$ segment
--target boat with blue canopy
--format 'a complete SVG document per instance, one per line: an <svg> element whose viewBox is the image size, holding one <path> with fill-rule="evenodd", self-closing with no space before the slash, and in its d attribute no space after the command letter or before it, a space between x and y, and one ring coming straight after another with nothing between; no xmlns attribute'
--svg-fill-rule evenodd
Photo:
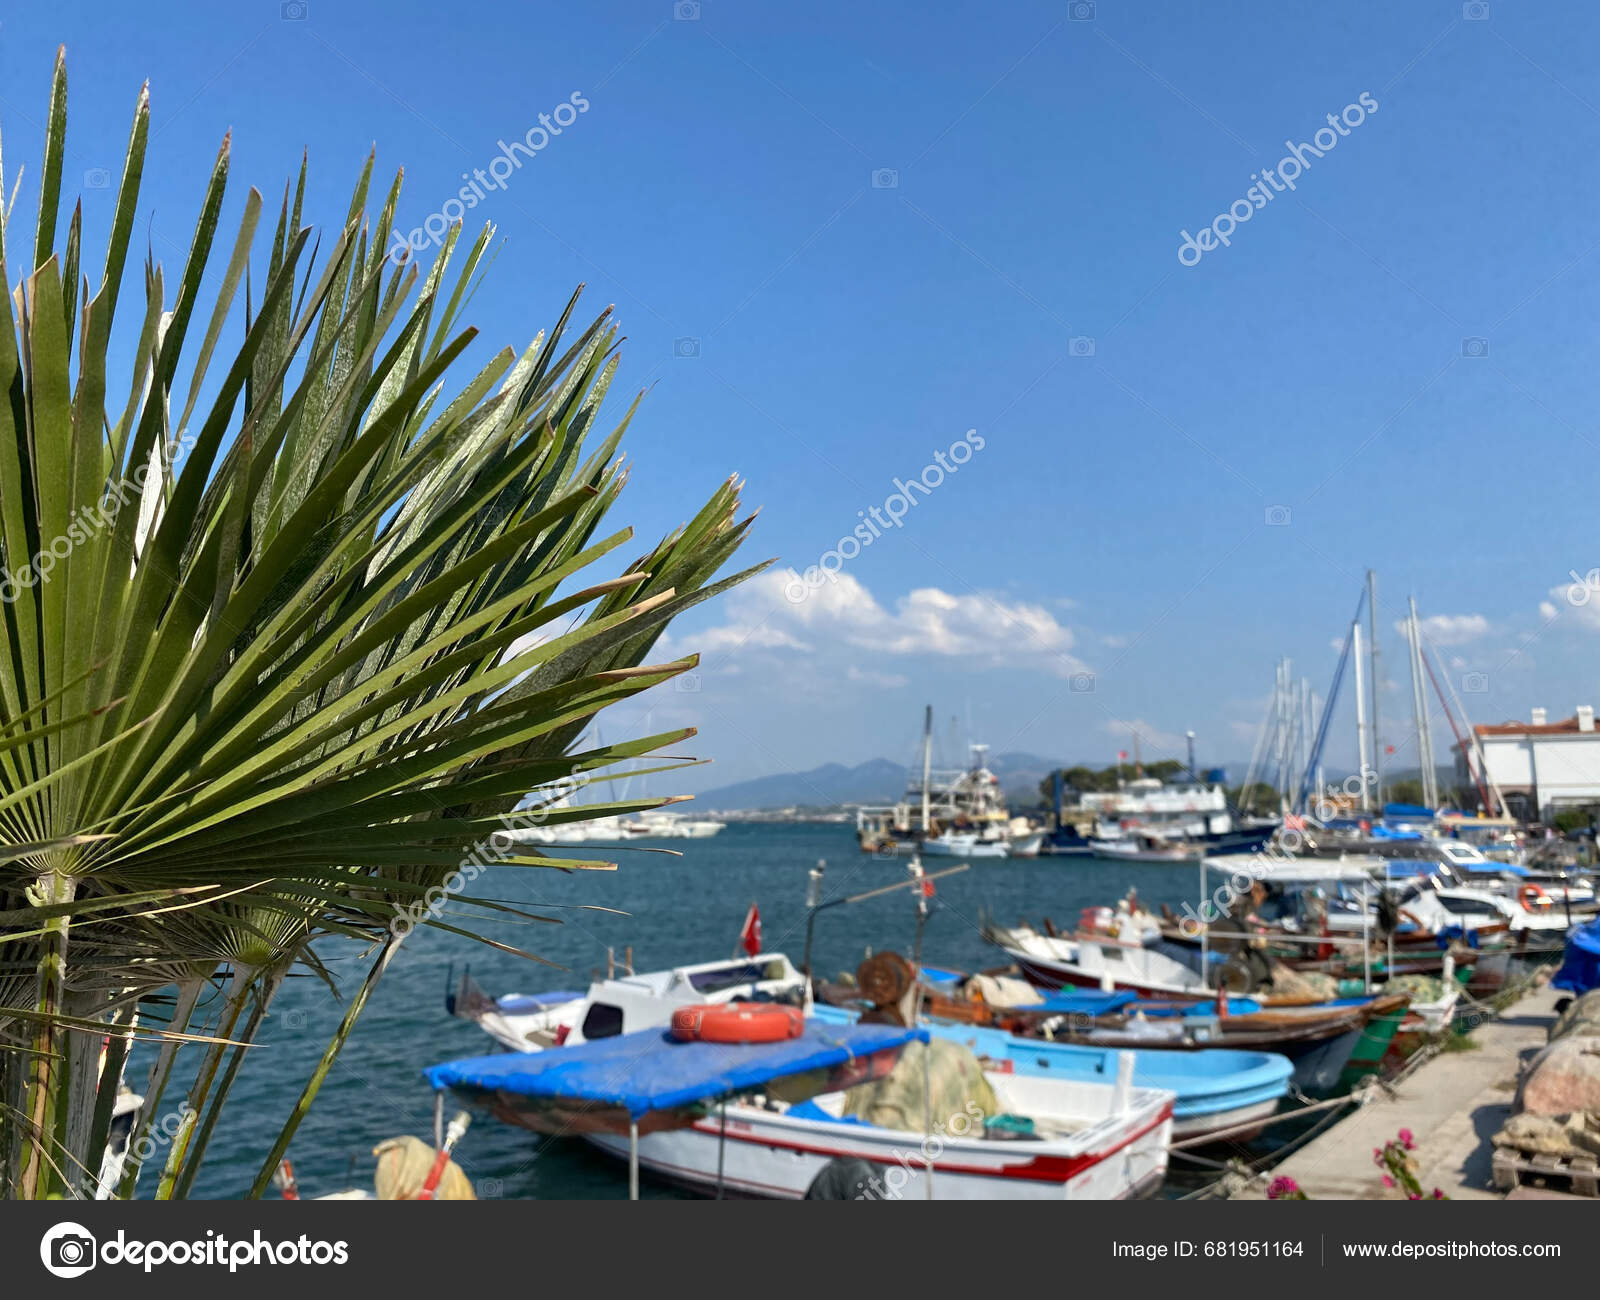
<svg viewBox="0 0 1600 1300"><path fill-rule="evenodd" d="M486 1106L498 1119L542 1133L575 1132L604 1152L628 1160L630 1193L637 1197L640 1169L705 1192L799 1200L836 1161L869 1166L876 1196L913 1199L1114 1199L1150 1194L1165 1176L1174 1094L1134 1084L1132 1056L1118 1063L1117 1077L1092 1083L983 1070L965 1053L985 1105L917 1104L914 1122L902 1106L900 1123L885 1122L862 1099L880 1100L878 1089L898 1086L901 1098L929 1096L924 1080L940 1060L925 1029L879 1024L839 1024L807 1019L800 1037L777 1043L685 1042L658 1027L529 1052L506 1053L443 1063L424 1072L435 1090L453 1089Z"/></svg>

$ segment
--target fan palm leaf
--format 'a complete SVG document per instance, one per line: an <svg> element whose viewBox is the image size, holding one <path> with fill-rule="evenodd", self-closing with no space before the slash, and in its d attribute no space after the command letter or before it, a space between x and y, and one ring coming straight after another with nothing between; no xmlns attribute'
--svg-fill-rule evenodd
<svg viewBox="0 0 1600 1300"><path fill-rule="evenodd" d="M369 217L370 156L341 226L320 240L300 224L307 169L283 195L260 275L261 194L249 190L232 236L223 230L230 142L215 157L185 262L174 282L147 256L131 357L111 352L149 134L149 94L138 96L100 283L91 293L77 210L58 253L67 76L57 57L33 245L22 255L0 227L0 265L16 290L0 302L0 1060L0 1184L13 1196L77 1195L94 1182L128 1043L140 1031L163 1040L146 1092L146 1117L174 1082L185 1088L185 1121L157 1189L178 1196L190 1189L236 1070L285 974L298 963L328 978L315 944L354 940L376 956L278 1145L285 1146L371 989L417 922L490 941L478 926L447 923L430 902L493 842L492 860L530 867L581 866L502 833L515 815L564 820L658 806L663 799L569 805L564 796L693 735L688 729L580 750L595 714L694 667L694 657L647 662L670 619L756 570L717 579L748 532L737 478L723 482L687 524L609 576L593 575L632 535L605 522L628 477L618 446L638 401L607 429L600 408L619 365L610 311L576 330L576 293L552 328L520 350L497 350L452 389L476 335L459 317L489 262L492 228L464 247L454 229L427 271L387 255L400 178Z"/></svg>

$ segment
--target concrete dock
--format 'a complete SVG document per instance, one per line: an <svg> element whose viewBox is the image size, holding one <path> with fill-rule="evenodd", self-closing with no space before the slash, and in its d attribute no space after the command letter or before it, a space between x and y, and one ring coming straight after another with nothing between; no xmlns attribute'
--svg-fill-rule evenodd
<svg viewBox="0 0 1600 1300"><path fill-rule="evenodd" d="M1269 1172L1292 1177L1312 1199L1373 1199L1382 1195L1381 1170L1372 1162L1373 1149L1394 1138L1400 1129L1409 1129L1415 1141L1421 1184L1429 1193L1436 1187L1453 1199L1505 1199L1492 1183L1492 1138L1510 1116L1520 1065L1545 1044L1560 993L1545 986L1530 993L1495 1019L1480 1026L1469 1036L1474 1048L1439 1054L1393 1088L1393 1096L1384 1095L1360 1108Z"/></svg>

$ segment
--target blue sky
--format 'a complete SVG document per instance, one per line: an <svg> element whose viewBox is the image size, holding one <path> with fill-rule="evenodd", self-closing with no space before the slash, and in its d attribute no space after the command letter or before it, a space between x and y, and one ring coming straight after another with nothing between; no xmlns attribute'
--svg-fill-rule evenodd
<svg viewBox="0 0 1600 1300"><path fill-rule="evenodd" d="M1384 739L1405 749L1410 697L1393 620L1414 593L1477 722L1593 702L1600 601L1569 603L1569 575L1600 566L1593 524L1596 344L1600 11L1587 4L1074 3L790 5L624 0L537 7L254 1L239 5L7 6L0 20L0 116L8 185L26 162L19 211L31 210L52 53L66 43L71 81L68 188L82 179L89 243L101 236L113 196L94 179L118 168L137 87L150 78L154 119L143 201L152 249L175 272L219 138L233 129L232 213L252 183L273 203L308 147L312 222L336 221L372 142L382 170L406 167L400 224L418 226L509 141L578 93L590 107L468 217L495 221L505 247L469 313L488 346L527 343L581 280L592 312L614 302L628 336L619 388L651 390L628 443L636 468L619 510L648 539L673 526L733 471L762 510L748 556L780 556L779 573L676 626L671 646L706 651L694 687L657 698L652 723L700 725L695 751L718 761L678 783L690 790L763 773L911 753L925 701L995 748L1112 761L1134 726L1157 755L1193 728L1204 760L1246 756L1280 654L1324 689L1365 568L1377 568L1389 666ZM1363 93L1377 105L1194 266L1179 262L1180 231L1199 232ZM971 430L983 447L800 602L783 589ZM1329 759L1352 760L1347 698Z"/></svg>

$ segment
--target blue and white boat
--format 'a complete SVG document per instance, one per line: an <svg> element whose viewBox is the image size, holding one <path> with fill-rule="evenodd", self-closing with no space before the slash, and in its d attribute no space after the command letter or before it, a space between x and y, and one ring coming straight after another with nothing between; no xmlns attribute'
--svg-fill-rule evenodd
<svg viewBox="0 0 1600 1300"><path fill-rule="evenodd" d="M1275 1053L1218 1048L1194 1051L1134 1050L1134 1086L1170 1091L1176 1095L1173 1113L1173 1139L1200 1137L1230 1129L1240 1138L1250 1135L1250 1125L1271 1119L1289 1089L1294 1067L1286 1057ZM1000 1029L924 1020L929 1035L966 1045L990 1070L1005 1074L1103 1083L1116 1081L1120 1050L1060 1043L1043 1039L1016 1037ZM817 1021L841 1025L854 1023L855 1013L845 1008L817 1005L810 1012Z"/></svg>

